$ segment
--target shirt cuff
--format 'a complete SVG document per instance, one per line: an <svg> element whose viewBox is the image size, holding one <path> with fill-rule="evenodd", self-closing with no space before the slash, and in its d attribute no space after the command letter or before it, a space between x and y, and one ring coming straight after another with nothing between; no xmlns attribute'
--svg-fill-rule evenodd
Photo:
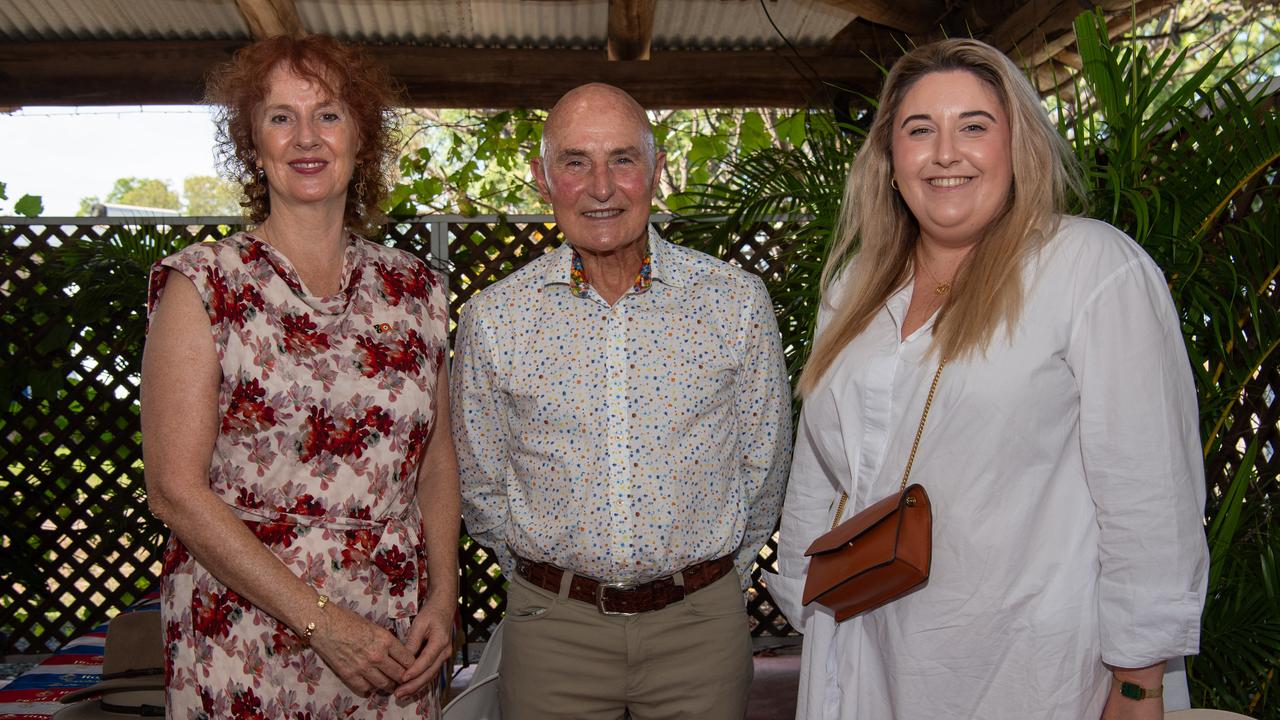
<svg viewBox="0 0 1280 720"><path fill-rule="evenodd" d="M1198 592L1187 592L1175 597L1133 593L1133 588L1124 588L1124 597L1117 592L1108 600L1107 583L1104 578L1099 611L1103 661L1111 666L1126 668L1144 667L1172 658L1197 654L1199 650L1200 624L1203 602Z"/></svg>

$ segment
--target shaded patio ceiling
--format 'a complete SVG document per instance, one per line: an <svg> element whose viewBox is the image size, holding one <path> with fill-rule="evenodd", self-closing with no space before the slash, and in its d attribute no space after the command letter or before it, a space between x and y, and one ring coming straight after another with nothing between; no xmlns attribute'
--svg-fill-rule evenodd
<svg viewBox="0 0 1280 720"><path fill-rule="evenodd" d="M743 106L774 107L828 106L875 94L882 72L906 47L942 37L971 36L991 42L1030 70L1043 92L1069 78L1081 61L1072 44L1071 21L1082 10L1098 6L1110 15L1113 34L1127 31L1133 13L1141 21L1173 6L1173 0L941 0L8 0L0 5L0 108L42 105L186 104L200 101L205 73L250 41L280 33L321 32L364 45L407 87L409 104L419 107L547 107L572 86L591 80L620 85L650 108Z"/></svg>

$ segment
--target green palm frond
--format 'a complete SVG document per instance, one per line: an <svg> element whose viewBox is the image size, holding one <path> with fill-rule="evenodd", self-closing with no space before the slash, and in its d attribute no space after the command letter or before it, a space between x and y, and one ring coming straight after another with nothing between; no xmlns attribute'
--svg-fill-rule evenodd
<svg viewBox="0 0 1280 720"><path fill-rule="evenodd" d="M1210 585L1203 618L1200 655L1188 664L1194 703L1264 717L1280 717L1275 688L1280 676L1280 579L1276 566L1280 537L1271 530L1276 481L1257 470L1271 451L1259 442L1270 431L1256 426L1265 378L1258 373L1280 358L1280 297L1275 282L1280 270L1280 121L1274 101L1261 85L1240 86L1245 63L1228 68L1219 80L1213 80L1226 48L1193 73L1185 73L1186 55L1109 45L1101 16L1085 13L1075 23L1083 65L1082 89L1071 116L1062 121L1088 174L1094 213L1127 231L1144 246L1165 272L1181 319L1200 404L1203 450L1212 468L1233 468L1229 483L1219 475L1209 477L1208 537L1212 552Z"/></svg>
<svg viewBox="0 0 1280 720"><path fill-rule="evenodd" d="M719 257L729 256L735 245L762 231L774 238L775 256L762 259L757 269L764 275L778 318L789 371L794 381L806 360L820 296L820 277L838 214L848 166L863 137L860 128L838 126L830 115L816 112L809 117L805 144L797 148L763 148L730 162L727 183L690 186L682 195L683 214L673 222L673 240Z"/></svg>
<svg viewBox="0 0 1280 720"><path fill-rule="evenodd" d="M66 333L52 333L42 341L42 349L65 348L69 342L102 343L115 349L109 356L121 358L127 365L116 370L133 373L140 370L141 349L145 334L145 301L149 271L155 263L189 243L190 239L173 229L160 226L133 227L113 225L97 238L77 238L59 249L50 268L52 279L67 291L55 298L49 312L65 314L69 320L64 326ZM77 337L69 337L70 328L83 328Z"/></svg>
<svg viewBox="0 0 1280 720"><path fill-rule="evenodd" d="M1258 717L1274 717L1274 681L1280 667L1280 575L1276 561L1280 551L1280 536L1270 532L1271 511L1253 492L1260 481L1253 466L1261 443L1251 442L1227 492L1217 503L1208 532L1212 555L1209 588L1211 602L1207 603L1202 622L1201 654L1187 661L1195 706L1228 709ZM1269 484L1274 491L1274 479Z"/></svg>

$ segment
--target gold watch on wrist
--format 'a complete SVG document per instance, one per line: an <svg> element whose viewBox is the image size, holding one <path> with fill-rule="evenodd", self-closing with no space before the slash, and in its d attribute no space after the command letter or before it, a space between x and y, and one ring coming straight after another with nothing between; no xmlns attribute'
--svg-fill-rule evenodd
<svg viewBox="0 0 1280 720"><path fill-rule="evenodd" d="M1135 683L1115 678L1115 682L1119 685L1120 694L1126 698L1137 701L1154 698L1160 698L1163 694L1163 684L1154 688L1144 688Z"/></svg>

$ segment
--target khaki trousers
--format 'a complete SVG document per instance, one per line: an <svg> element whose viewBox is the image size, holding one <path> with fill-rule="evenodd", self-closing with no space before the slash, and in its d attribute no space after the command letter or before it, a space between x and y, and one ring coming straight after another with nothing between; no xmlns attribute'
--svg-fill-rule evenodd
<svg viewBox="0 0 1280 720"><path fill-rule="evenodd" d="M739 578L735 572L661 610L629 616L603 615L593 606L567 598L571 573L565 573L559 594L541 589L516 576L509 584L499 680L499 692L504 720L580 719L585 720L696 720L743 720L747 696L753 673L749 628Z"/></svg>

